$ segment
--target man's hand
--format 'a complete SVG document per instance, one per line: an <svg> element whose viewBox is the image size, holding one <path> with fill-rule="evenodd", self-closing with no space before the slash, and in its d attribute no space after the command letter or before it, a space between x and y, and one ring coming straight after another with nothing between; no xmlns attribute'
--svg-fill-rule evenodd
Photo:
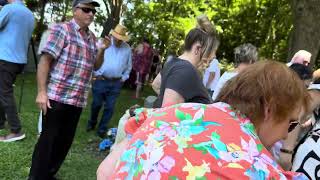
<svg viewBox="0 0 320 180"><path fill-rule="evenodd" d="M98 49L100 49L104 50L110 46L111 42L110 38L107 36L104 37L106 38L102 38L98 40Z"/></svg>
<svg viewBox="0 0 320 180"><path fill-rule="evenodd" d="M51 108L51 106L47 95L46 92L42 91L43 92L39 92L36 99L36 103L37 103L39 108L42 110L44 115L47 113L47 108Z"/></svg>
<svg viewBox="0 0 320 180"><path fill-rule="evenodd" d="M98 51L95 64L94 65L94 70L98 70L100 68L104 61L104 53L105 49L109 47L111 43L110 39L107 35L105 38L99 39L98 44L97 42Z"/></svg>
<svg viewBox="0 0 320 180"><path fill-rule="evenodd" d="M302 124L301 123L301 127L306 128L307 128L313 125L314 124L313 119L309 118L311 119L309 119L305 122Z"/></svg>

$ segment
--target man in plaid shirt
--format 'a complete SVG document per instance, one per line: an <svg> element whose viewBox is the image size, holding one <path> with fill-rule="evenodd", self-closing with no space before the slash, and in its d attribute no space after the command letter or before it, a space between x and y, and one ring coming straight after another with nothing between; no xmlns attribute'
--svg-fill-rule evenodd
<svg viewBox="0 0 320 180"><path fill-rule="evenodd" d="M96 46L96 39L94 35L88 28L94 18L96 12L95 7L99 7L98 3L92 0L73 0L73 19L69 22L55 25L50 31L47 43L42 50L42 55L39 63L37 75L38 89L38 93L36 101L43 112L43 130L39 138L34 150L30 172L29 179L55 179L54 176L59 169L65 158L71 146L82 109L86 104L89 90L92 71L99 68L103 61L103 56L104 50L109 46L110 42L108 39L98 50Z"/></svg>

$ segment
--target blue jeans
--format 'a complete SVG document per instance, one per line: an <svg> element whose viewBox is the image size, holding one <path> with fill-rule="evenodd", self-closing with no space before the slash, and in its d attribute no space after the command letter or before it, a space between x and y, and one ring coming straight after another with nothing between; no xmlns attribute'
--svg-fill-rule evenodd
<svg viewBox="0 0 320 180"><path fill-rule="evenodd" d="M98 133L105 133L107 129L107 124L111 118L113 114L115 104L116 100L120 93L121 88L123 84L120 80L113 81L111 80L97 80L93 82L92 90L93 98L93 99L91 107L91 113L90 118L88 122L88 127L95 127L97 123L97 119L99 114L99 112L103 104L104 108L102 118L99 124L98 131Z"/></svg>

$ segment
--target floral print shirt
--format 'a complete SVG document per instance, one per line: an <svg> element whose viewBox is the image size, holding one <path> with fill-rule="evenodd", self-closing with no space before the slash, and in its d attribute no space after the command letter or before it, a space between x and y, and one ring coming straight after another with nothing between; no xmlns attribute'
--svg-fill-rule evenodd
<svg viewBox="0 0 320 180"><path fill-rule="evenodd" d="M303 175L298 173L288 172L284 171L276 162L268 151L262 144L257 135L254 127L250 120L224 103L218 103L207 105L192 103L184 103L160 109L149 110L143 109L136 110L136 116L130 119L125 127L126 132L131 136L129 143L121 157L114 173L112 179L131 179L154 180L163 179L178 180L182 179L193 180L203 180L208 179L212 180L233 179L251 179L255 180L274 179L308 179Z"/></svg>

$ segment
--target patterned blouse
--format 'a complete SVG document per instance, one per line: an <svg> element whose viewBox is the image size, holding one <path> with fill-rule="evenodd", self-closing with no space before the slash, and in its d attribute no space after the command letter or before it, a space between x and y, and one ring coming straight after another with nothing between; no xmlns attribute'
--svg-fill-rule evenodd
<svg viewBox="0 0 320 180"><path fill-rule="evenodd" d="M233 179L251 179L255 180L274 179L308 179L303 175L298 173L288 172L284 171L275 161L267 149L263 146L256 133L253 125L248 118L232 109L228 104L222 103L217 103L209 105L190 103L185 103L172 106L165 108L152 110L140 109L136 110L136 116L130 119L126 125L125 129L128 134L133 134L127 147L121 157L114 173L111 179L136 179L149 180L166 179L175 180L182 179L193 180L208 179L212 180Z"/></svg>
<svg viewBox="0 0 320 180"><path fill-rule="evenodd" d="M133 69L141 74L147 74L150 72L150 68L152 63L152 57L153 53L152 48L148 43L142 43L142 49L143 49L141 53L140 53L136 51L135 52L133 55Z"/></svg>

